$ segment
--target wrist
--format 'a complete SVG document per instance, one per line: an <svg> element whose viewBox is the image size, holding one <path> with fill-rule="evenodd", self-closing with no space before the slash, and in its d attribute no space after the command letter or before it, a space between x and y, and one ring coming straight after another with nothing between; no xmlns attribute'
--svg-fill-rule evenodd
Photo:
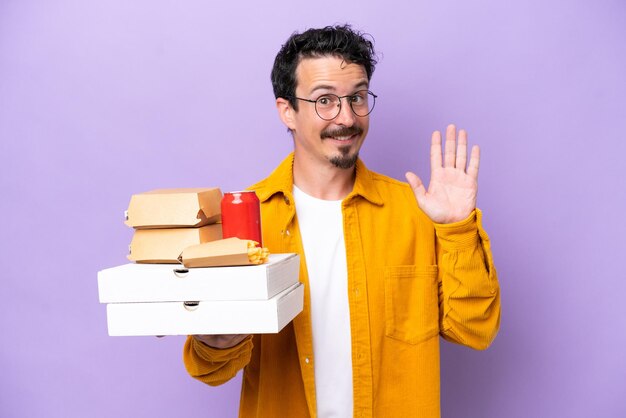
<svg viewBox="0 0 626 418"><path fill-rule="evenodd" d="M198 342L212 349L216 349L220 350L232 348L242 343L249 335L245 334L235 334L233 335L192 335L192 337Z"/></svg>
<svg viewBox="0 0 626 418"><path fill-rule="evenodd" d="M434 223L435 232L439 241L444 249L449 250L460 249L475 246L479 239L477 218L480 214L479 209L474 209L467 217L457 222L445 223Z"/></svg>

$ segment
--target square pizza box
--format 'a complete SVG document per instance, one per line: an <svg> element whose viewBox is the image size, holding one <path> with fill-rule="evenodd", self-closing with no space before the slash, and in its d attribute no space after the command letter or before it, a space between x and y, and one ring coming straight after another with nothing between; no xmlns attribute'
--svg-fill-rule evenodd
<svg viewBox="0 0 626 418"><path fill-rule="evenodd" d="M141 229L135 230L129 249L128 259L140 263L178 263L178 258L183 250L190 246L222 239L222 225L218 223L196 228Z"/></svg>
<svg viewBox="0 0 626 418"><path fill-rule="evenodd" d="M267 300L229 301L198 301L176 302L134 303L113 303L107 305L107 313L108 331L110 336L188 335L195 334L205 335L218 334L244 334L277 333L303 310L304 285L298 283Z"/></svg>
<svg viewBox="0 0 626 418"><path fill-rule="evenodd" d="M219 188L180 188L176 189L160 189L132 195L128 208L125 214L125 224L136 229L159 228L196 227L218 222L221 217L221 205L222 193Z"/></svg>
<svg viewBox="0 0 626 418"><path fill-rule="evenodd" d="M180 264L138 264L130 263L98 271L98 282L99 298L101 303L139 302L242 300L267 300L298 282L299 274L299 256L293 252L282 254L270 254L268 263L257 265L218 267L186 268Z"/></svg>

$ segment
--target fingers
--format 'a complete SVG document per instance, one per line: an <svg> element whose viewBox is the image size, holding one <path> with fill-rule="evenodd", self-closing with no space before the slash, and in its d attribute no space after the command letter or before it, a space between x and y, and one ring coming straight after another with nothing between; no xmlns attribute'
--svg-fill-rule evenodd
<svg viewBox="0 0 626 418"><path fill-rule="evenodd" d="M467 132L461 128L458 135L458 146L456 152L456 162L455 167L460 169L465 170L467 162Z"/></svg>
<svg viewBox="0 0 626 418"><path fill-rule="evenodd" d="M406 172L405 176L415 195L418 201L418 203L425 194L426 194L426 190L424 185L420 178L415 174L411 172Z"/></svg>
<svg viewBox="0 0 626 418"><path fill-rule="evenodd" d="M480 157L480 151L479 146L475 145L472 147L469 165L467 169L467 174L471 176L473 179L477 180L478 176Z"/></svg>
<svg viewBox="0 0 626 418"><path fill-rule="evenodd" d="M446 128L445 152L444 157L444 167L449 167L454 168L456 160L456 129L455 125L451 124Z"/></svg>
<svg viewBox="0 0 626 418"><path fill-rule="evenodd" d="M442 141L441 134L438 130L432 133L431 142L431 170L442 167Z"/></svg>
<svg viewBox="0 0 626 418"><path fill-rule="evenodd" d="M454 124L449 124L446 129L445 149L442 162L442 134L438 131L433 132L431 140L431 171L435 170L442 167L447 168L456 168L465 172L470 175L477 180L480 156L480 151L478 146L473 146L471 152L469 166L467 166L468 142L468 137L467 132L463 129L459 130L457 139L456 128ZM416 186L409 179L409 174L413 176L422 184L418 177L413 174L407 172L407 179L417 194Z"/></svg>

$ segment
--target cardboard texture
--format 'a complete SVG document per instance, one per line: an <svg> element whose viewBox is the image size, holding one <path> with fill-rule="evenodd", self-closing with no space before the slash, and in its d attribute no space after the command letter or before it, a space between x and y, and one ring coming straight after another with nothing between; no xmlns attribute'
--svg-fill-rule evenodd
<svg viewBox="0 0 626 418"><path fill-rule="evenodd" d="M244 301L163 302L159 303L119 303L107 305L108 332L112 336L130 336L212 334L244 334L277 333L300 313L303 307L303 285L298 283L268 300Z"/></svg>
<svg viewBox="0 0 626 418"><path fill-rule="evenodd" d="M292 253L271 254L267 264L243 266L199 268L185 268L179 264L138 264L130 263L98 271L98 283L99 299L101 303L157 302L172 301L250 300L267 300L298 282L299 274L299 255Z"/></svg>
<svg viewBox="0 0 626 418"><path fill-rule="evenodd" d="M136 229L160 228L197 227L220 221L222 191L218 188L182 188L180 189L160 189L132 195L128 209L125 214L126 219L125 224Z"/></svg>
<svg viewBox="0 0 626 418"><path fill-rule="evenodd" d="M222 228L221 224L212 224L197 228L144 229L139 229L135 230L132 241L130 245L130 253L127 258L132 261L140 263L179 263L178 257L186 247L222 239Z"/></svg>
<svg viewBox="0 0 626 418"><path fill-rule="evenodd" d="M238 238L229 238L220 240L191 246L184 249L179 259L185 267L191 268L198 267L225 266L250 265L251 264L248 258L247 240L242 240Z"/></svg>

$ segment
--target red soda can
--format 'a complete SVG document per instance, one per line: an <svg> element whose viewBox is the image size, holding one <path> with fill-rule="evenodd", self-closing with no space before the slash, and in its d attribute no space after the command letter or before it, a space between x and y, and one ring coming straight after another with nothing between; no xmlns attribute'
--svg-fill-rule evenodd
<svg viewBox="0 0 626 418"><path fill-rule="evenodd" d="M223 238L229 238L234 237L256 241L262 246L261 220L260 211L260 202L254 191L225 192L221 202L222 232Z"/></svg>

